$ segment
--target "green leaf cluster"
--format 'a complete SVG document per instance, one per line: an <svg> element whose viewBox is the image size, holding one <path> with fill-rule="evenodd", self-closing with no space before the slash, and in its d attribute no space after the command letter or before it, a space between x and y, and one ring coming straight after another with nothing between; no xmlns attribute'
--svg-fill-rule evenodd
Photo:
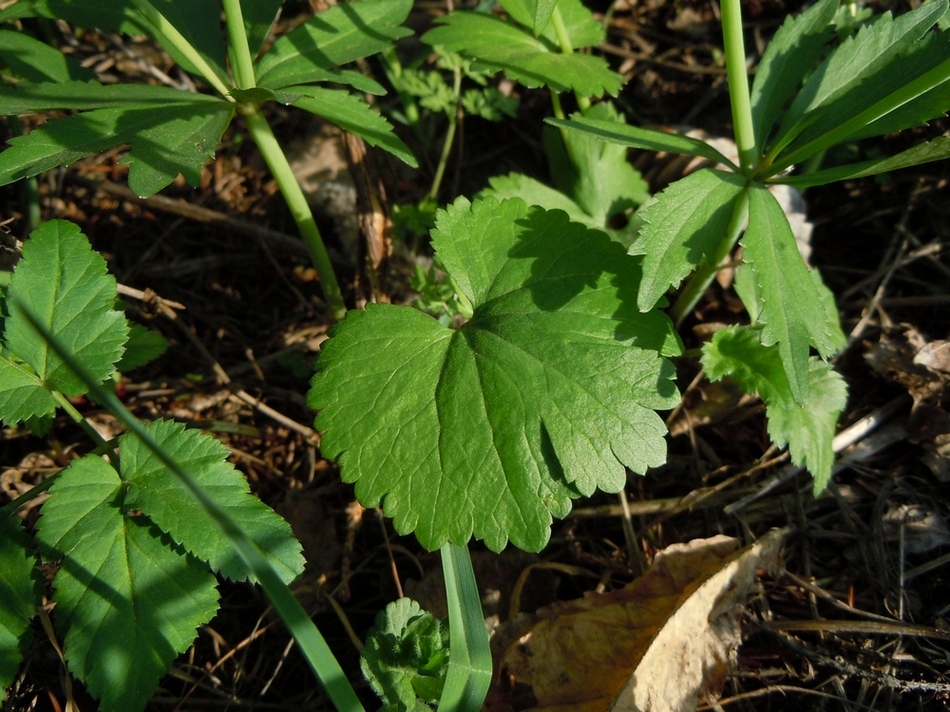
<svg viewBox="0 0 950 712"><path fill-rule="evenodd" d="M217 96L148 85L102 85L66 55L25 34L3 31L9 42L0 42L0 65L5 65L15 81L0 88L0 112L6 115L65 110L71 114L53 118L24 135L11 139L9 148L0 153L0 186L117 146L128 145L129 185L138 196L152 196L182 174L191 186L198 185L201 169L213 156L217 146L237 111L254 111L261 102L278 101L314 113L415 165L411 151L392 133L392 126L353 91L381 94L384 90L376 81L344 66L380 51L411 32L401 26L413 4L408 0L368 0L331 7L283 36L253 61L249 77L229 74L242 51L257 55L282 3L278 0L243 0L240 5L244 21L243 36L221 33L222 2L180 3L169 0L107 0L93 4L68 0L21 0L0 14L0 21L35 16L65 20L81 26L152 36L187 70L200 77L217 90Z"/></svg>
<svg viewBox="0 0 950 712"><path fill-rule="evenodd" d="M749 97L747 117L738 98L734 101L738 146L752 146L738 166L705 142L586 114L566 120L550 119L552 125L625 146L687 154L710 160L719 165L698 171L671 185L637 214L643 224L629 251L643 257L643 277L636 303L645 313L653 309L666 292L692 275L673 310L679 320L694 304L738 242L742 248L737 291L749 311L760 354L752 358L750 335L743 336L744 354L755 363L767 362L782 372L781 387L773 376L770 389L747 375L736 378L748 391L762 394L770 412L770 430L776 443L790 445L793 461L805 463L822 487L830 474L830 436L844 397L842 387L815 394L835 377L821 364L845 344L830 292L800 256L788 219L769 187L780 182L801 188L870 175L950 157L950 140L944 137L914 146L897 155L796 173L795 165L812 165L832 146L911 128L945 115L950 106L950 42L946 33L933 29L948 7L946 0L935 0L896 18L889 13L874 17L842 40L834 27L838 0L822 0L782 25L762 56ZM717 361L719 377L732 369L742 372L740 358ZM806 424L790 415L803 409L823 414ZM801 437L792 435L797 424Z"/></svg>
<svg viewBox="0 0 950 712"><path fill-rule="evenodd" d="M595 46L604 40L604 30L580 0L502 0L500 4L514 22L483 12L453 12L436 20L439 26L423 35L422 40L431 45L441 47L476 61L474 67L504 72L509 78L532 88L546 87L556 92L572 91L584 97L616 96L623 82L622 76L610 70L603 57L577 53L571 50Z"/></svg>
<svg viewBox="0 0 950 712"><path fill-rule="evenodd" d="M324 455L340 459L343 479L355 483L357 496L367 506L381 505L400 533L413 532L429 550L477 537L497 552L509 541L524 549L539 550L547 543L553 518L567 515L572 499L598 490L617 491L626 483L627 468L641 473L666 461L665 426L654 410L672 408L678 399L672 366L663 356L679 353L680 344L670 321L658 311L642 314L633 307L641 265L604 233L570 221L565 212L531 207L518 198L501 202L489 197L470 203L462 197L439 214L433 240L437 257L473 308L473 317L458 329L445 328L434 319L406 306L374 305L350 314L334 329L319 358L307 403L317 411Z"/></svg>
<svg viewBox="0 0 950 712"><path fill-rule="evenodd" d="M29 623L40 600L33 573L39 559L57 565L53 583L54 619L70 670L102 702L102 710L141 710L174 659L192 643L198 626L208 622L217 610L216 572L235 580L248 579L248 571L208 513L138 435L128 433L73 462L55 476L37 526L36 550L15 517L16 502L0 512L0 690L10 685L21 660ZM130 330L123 314L115 310L116 283L77 227L61 220L44 223L27 240L8 287L0 353L0 416L6 424L50 418L59 406L79 417L65 397L88 394L92 384L109 380L119 363L132 368L165 347L145 329ZM284 583L296 578L304 568L301 550L287 523L252 495L244 477L226 462L227 449L214 438L169 421L155 421L143 432L183 467L267 554ZM68 363L52 345L69 354ZM84 370L82 379L72 368Z"/></svg>
<svg viewBox="0 0 950 712"><path fill-rule="evenodd" d="M377 614L374 627L370 630L361 653L361 668L365 677L384 703L382 709L388 712L426 712L441 698L449 663L449 632L446 624L422 609L417 602L407 598L402 598L391 603Z"/></svg>

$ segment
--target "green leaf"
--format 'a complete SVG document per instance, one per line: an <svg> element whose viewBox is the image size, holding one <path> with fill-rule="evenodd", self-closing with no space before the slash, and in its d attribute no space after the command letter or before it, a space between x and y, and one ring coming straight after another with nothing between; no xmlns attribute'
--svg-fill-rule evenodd
<svg viewBox="0 0 950 712"><path fill-rule="evenodd" d="M289 524L250 492L246 479L227 461L228 449L211 435L187 429L182 424L159 420L144 427L170 457L176 460L246 533L268 556L284 583L290 583L302 573L304 563L300 545L293 536ZM129 485L124 506L140 509L176 542L199 559L209 562L213 569L233 581L247 578L248 572L230 541L180 481L138 437L131 433L120 437L122 479Z"/></svg>
<svg viewBox="0 0 950 712"><path fill-rule="evenodd" d="M638 297L638 307L645 312L653 308L670 287L677 287L687 275L704 262L712 266L721 243L727 238L728 230L740 196L747 188L745 179L736 174L712 169L702 169L670 185L640 212L643 226L638 237L630 248L631 254L644 255L643 268L644 274Z"/></svg>
<svg viewBox="0 0 950 712"><path fill-rule="evenodd" d="M509 15L518 22L532 31L535 36L539 36L546 27L557 5L557 0L501 0L501 4Z"/></svg>
<svg viewBox="0 0 950 712"><path fill-rule="evenodd" d="M556 44L543 37L537 38L499 18L479 13L454 12L436 20L441 25L423 35L422 40L431 45L438 45L460 54L496 71L503 70L508 77L532 88L544 86L558 92L574 91L585 96L599 97L604 94L617 95L624 78L610 70L604 58L580 54L562 54Z"/></svg>
<svg viewBox="0 0 950 712"><path fill-rule="evenodd" d="M835 100L861 88L874 87L878 74L894 62L899 62L909 47L923 36L947 9L947 0L935 0L895 19L887 12L861 27L856 35L845 39L814 72L784 115L776 145L783 146L802 132L813 120L821 115L817 109L831 105ZM851 104L853 113L855 108L866 104Z"/></svg>
<svg viewBox="0 0 950 712"><path fill-rule="evenodd" d="M30 638L29 631L30 623L40 602L39 588L33 574L36 562L29 550L29 541L24 532L20 521L14 514L0 510L0 610L0 703L5 699L5 690L14 680L21 662L23 650Z"/></svg>
<svg viewBox="0 0 950 712"><path fill-rule="evenodd" d="M793 463L809 470L815 481L815 494L823 490L830 478L834 457L832 445L836 423L847 402L847 387L842 378L829 365L814 357L809 360L809 394L806 403L798 404L793 396L781 357L776 347L763 347L756 332L746 327L734 326L719 330L703 348L702 364L709 378L714 381L728 375L748 393L758 393L765 403L770 437L779 448L788 445Z"/></svg>
<svg viewBox="0 0 950 712"><path fill-rule="evenodd" d="M401 27L412 7L412 0L364 0L363 2L341 3L313 16L310 20L280 38L258 63L256 71L259 85L274 89L280 89L294 85L322 81L340 81L338 72L333 71L339 66L380 52L390 47L395 40L411 35L411 30Z"/></svg>
<svg viewBox="0 0 950 712"><path fill-rule="evenodd" d="M764 147L771 129L780 116L787 103L799 88L803 79L803 69L814 66L828 42L835 36L832 23L839 0L822 0L800 14L788 18L769 42L757 68L751 92L751 104L756 143L760 147Z"/></svg>
<svg viewBox="0 0 950 712"><path fill-rule="evenodd" d="M29 17L37 16L55 20L62 20L81 27L98 29L103 31L123 32L127 34L143 34L144 27L141 23L141 18L128 0L103 0L93 3L83 0L19 0L13 7L23 6Z"/></svg>
<svg viewBox="0 0 950 712"><path fill-rule="evenodd" d="M146 198L171 183L181 171L192 185L197 185L201 168L212 155L218 141L233 115L234 105L220 100L214 104L189 102L100 109L61 119L54 119L36 128L28 135L10 139L10 147L0 154L0 185L36 175L46 170L71 163L85 156L123 144L131 144L131 154L125 159L130 165L130 186L138 194Z"/></svg>
<svg viewBox="0 0 950 712"><path fill-rule="evenodd" d="M39 418L53 414L58 406L52 394L44 387L40 378L35 372L20 360L5 352L0 352L0 419L9 426L35 418Z"/></svg>
<svg viewBox="0 0 950 712"><path fill-rule="evenodd" d="M627 210L646 202L650 197L648 184L628 160L626 147L583 132L567 132L565 141L553 140L547 150L555 183L563 192L570 196L604 229ZM585 115L594 120L623 125L624 120L610 103L600 103L591 107ZM549 128L548 136L555 136Z"/></svg>
<svg viewBox="0 0 950 712"><path fill-rule="evenodd" d="M420 607L418 603L408 598L402 598L389 604L376 615L375 623L366 636L366 642L360 653L360 665L364 676L385 704L385 709L409 710L427 712L431 709L425 702L439 702L448 666L449 650L448 627Z"/></svg>
<svg viewBox="0 0 950 712"><path fill-rule="evenodd" d="M132 136L130 153L119 162L129 165L129 187L137 195L144 198L152 196L173 182L180 172L192 188L200 184L202 167L213 158L218 145L234 114L233 103L219 102L211 111L208 106L195 104L144 111L145 119L150 113L154 122L151 126L143 126Z"/></svg>
<svg viewBox="0 0 950 712"><path fill-rule="evenodd" d="M778 179L774 181L803 188L875 175L946 159L950 156L950 137L943 136L917 145L894 156L874 159L855 164L851 164Z"/></svg>
<svg viewBox="0 0 950 712"><path fill-rule="evenodd" d="M230 86L231 82L227 72L226 50L222 28L222 0L204 0L200 2L182 2L178 0L149 0L152 4L165 18L209 64L219 79ZM183 57L174 45L165 41L159 33L149 32L174 59L191 73L196 74L195 69L187 59Z"/></svg>
<svg viewBox="0 0 950 712"><path fill-rule="evenodd" d="M224 103L222 99L213 96L190 93L168 87L134 84L103 85L95 81L77 81L19 83L14 87L0 87L0 111L5 115L14 115L33 112L52 111L65 109L86 110L119 107L154 109L172 103L192 102L206 104L209 111Z"/></svg>
<svg viewBox="0 0 950 712"><path fill-rule="evenodd" d="M369 144L384 149L412 167L418 167L416 159L409 148L394 134L392 126L388 120L369 106L366 102L344 90L335 90L309 86L289 87L277 96L284 101L283 95L294 106L313 113L362 138Z"/></svg>
<svg viewBox="0 0 950 712"><path fill-rule="evenodd" d="M381 505L400 533L414 532L424 546L433 550L448 541L464 545L473 535L498 552L509 540L521 549L538 550L548 541L551 518L567 514L571 497L622 488L628 467L638 473L665 461L664 425L653 409L671 408L678 400L671 365L656 353L679 350L673 327L661 313L639 314L632 303L639 278L639 264L602 233L569 222L564 212L530 208L522 201L480 200L473 205L460 198L440 216L432 240L440 260L474 307L474 317L458 330L447 329L431 318L406 306L368 305L366 311L350 312L323 348L307 403L320 411L316 426L324 431L322 452L340 460L344 480L356 483L356 495L367 507Z"/></svg>
<svg viewBox="0 0 950 712"><path fill-rule="evenodd" d="M64 642L65 657L72 673L85 683L91 694L101 699L103 712L135 712L142 709L177 655L185 651L195 638L197 626L208 622L217 610L216 581L204 564L170 544L144 517L124 513L120 508L122 487L116 471L100 457L89 455L72 462L53 485L37 527L37 537L47 557L60 563L54 580L55 622Z"/></svg>
<svg viewBox="0 0 950 712"><path fill-rule="evenodd" d="M241 0L241 8L250 52L253 58L258 54L272 27L278 15L284 0Z"/></svg>
<svg viewBox="0 0 950 712"><path fill-rule="evenodd" d="M743 259L753 270L761 302L758 308L763 327L762 343L767 346L777 344L782 364L788 377L792 394L796 402L803 405L808 401L809 387L808 346L814 346L823 358L828 358L838 351L840 327L830 322L827 315L825 294L820 290L800 255L787 218L778 202L765 186L753 183L749 196L749 225L741 242L744 248Z"/></svg>
<svg viewBox="0 0 950 712"><path fill-rule="evenodd" d="M6 65L14 75L31 82L82 80L91 80L95 75L73 58L48 45L22 32L0 29L0 66Z"/></svg>
<svg viewBox="0 0 950 712"><path fill-rule="evenodd" d="M588 133L603 140L631 147L660 152L667 152L697 156L728 166L737 171L735 164L717 150L705 142L683 135L628 125L614 121L609 121L573 114L569 120L549 118L544 121L549 124L574 131Z"/></svg>
<svg viewBox="0 0 950 712"><path fill-rule="evenodd" d="M129 338L125 345L125 350L115 369L120 372L125 372L146 364L159 357L167 350L169 343L160 333L133 322L130 326Z"/></svg>
<svg viewBox="0 0 950 712"><path fill-rule="evenodd" d="M8 305L10 312L6 320L4 337L6 348L33 369L45 387L71 397L86 393L86 386L49 346L46 339L33 328L23 311L27 309L60 345L76 358L97 381L101 382L111 376L128 337L128 326L123 314L113 309L116 296L116 281L107 273L104 259L91 249L87 240L76 225L61 219L42 223L24 243L22 257L14 271L9 291Z"/></svg>
<svg viewBox="0 0 950 712"><path fill-rule="evenodd" d="M556 33L549 21L556 6L559 11L572 46L575 49L599 45L605 38L603 26L579 0L503 0L502 5L511 17L526 28L530 29L535 36L542 36L554 43L559 43Z"/></svg>

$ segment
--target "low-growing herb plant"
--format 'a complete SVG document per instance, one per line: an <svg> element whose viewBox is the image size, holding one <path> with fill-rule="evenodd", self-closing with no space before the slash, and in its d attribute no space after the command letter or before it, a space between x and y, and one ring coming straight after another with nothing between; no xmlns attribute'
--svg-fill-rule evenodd
<svg viewBox="0 0 950 712"><path fill-rule="evenodd" d="M8 85L0 87L0 114L12 116L35 112L68 111L76 113L51 120L14 139L0 155L0 186L117 146L128 145L129 186L139 196L151 196L171 183L181 173L192 186L198 186L201 168L212 158L224 132L238 114L272 173L306 243L334 318L342 317L346 305L312 212L262 109L270 101L292 106L324 118L415 166L416 159L387 122L356 93L383 94L380 83L344 65L382 51L412 31L400 27L412 6L411 0L367 0L330 7L262 49L283 0L225 0L195 4L144 0L108 0L92 3L63 0L19 0L0 13L0 22L36 17L59 19L84 27L149 36L158 42L180 65L214 90L215 95L141 84L103 85L75 60L27 34L11 29L0 29L0 67L6 65ZM222 12L227 32L221 32Z"/></svg>

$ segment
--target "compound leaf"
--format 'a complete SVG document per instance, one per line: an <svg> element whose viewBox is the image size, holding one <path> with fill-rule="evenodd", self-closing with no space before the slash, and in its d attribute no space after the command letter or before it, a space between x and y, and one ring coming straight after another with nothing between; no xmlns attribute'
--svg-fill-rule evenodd
<svg viewBox="0 0 950 712"><path fill-rule="evenodd" d="M809 385L809 347L813 345L824 359L831 356L840 348L839 326L828 318L826 296L802 259L786 216L778 202L765 186L753 183L749 196L749 225L741 242L744 248L743 259L752 269L761 303L757 306L760 321L763 325L762 343L767 346L776 344L795 402L803 405L808 401Z"/></svg>
<svg viewBox="0 0 950 712"><path fill-rule="evenodd" d="M43 336L33 327L23 309L28 310L58 344L75 358L93 378L102 382L113 373L128 336L128 324L123 314L113 309L116 297L116 281L107 273L104 259L92 249L77 225L61 220L44 222L23 245L22 257L14 271L9 289L8 305L10 312L5 322L4 346L13 354L31 367L45 387L71 397L86 393L87 389L80 378L56 354ZM4 368L4 377L11 377L9 367ZM17 384L27 386L22 377L18 377Z"/></svg>
<svg viewBox="0 0 950 712"><path fill-rule="evenodd" d="M13 682L22 659L22 651L28 641L30 622L40 601L37 583L33 577L35 559L29 551L29 542L18 519L13 514L0 511L0 610L0 703L5 699L5 689Z"/></svg>
<svg viewBox="0 0 950 712"><path fill-rule="evenodd" d="M278 93L279 99L324 118L344 129L363 138L369 144L380 147L394 155L412 167L417 167L417 161L411 151L393 132L393 127L388 120L369 106L366 102L344 90L337 90L311 86L295 86Z"/></svg>
<svg viewBox="0 0 950 712"><path fill-rule="evenodd" d="M432 709L424 702L439 702L449 662L449 638L447 626L421 608L417 602L407 598L402 598L389 604L376 615L375 624L366 637L366 643L360 653L360 663L364 676L386 705L385 709L428 712Z"/></svg>
<svg viewBox="0 0 950 712"><path fill-rule="evenodd" d="M640 234L631 247L631 254L644 255L644 274L638 297L638 306L643 311L651 310L670 287L675 287L702 262L712 263L720 245L727 235L740 195L747 190L745 179L737 174L711 169L702 169L670 185L639 213L643 223Z"/></svg>
<svg viewBox="0 0 950 712"><path fill-rule="evenodd" d="M671 366L658 352L677 353L679 346L670 322L660 313L640 314L632 303L639 277L639 263L603 233L570 222L564 212L530 208L519 199L499 203L490 197L471 204L462 197L439 216L433 242L441 262L474 307L473 318L457 330L446 328L430 317L407 307L372 305L345 317L323 349L307 402L320 412L316 426L325 432L321 448L326 456L340 459L343 479L356 483L356 494L367 507L381 504L400 533L414 532L422 544L432 550L450 540L463 546L473 535L498 552L509 541L524 549L539 550L548 541L551 518L567 514L571 498L601 489L614 492L625 484L627 467L639 473L665 461L664 425L654 409L670 408L678 401Z"/></svg>
<svg viewBox="0 0 950 712"><path fill-rule="evenodd" d="M44 548L44 555L60 563L54 580L55 622L63 638L66 660L73 674L85 682L90 692L101 700L104 712L135 712L142 709L176 656L193 642L197 626L209 621L217 609L216 580L204 564L175 547L143 516L133 516L120 510L122 486L117 473L105 460L89 455L70 463L52 487L37 527L37 539Z"/></svg>
<svg viewBox="0 0 950 712"><path fill-rule="evenodd" d="M471 12L455 12L436 20L441 25L426 33L421 39L426 43L445 47L495 71L503 70L508 77L532 88L544 86L558 92L574 91L585 96L598 97L604 94L617 95L624 78L610 70L604 58L580 54L562 54L556 44L544 37L537 38L497 17Z"/></svg>
<svg viewBox="0 0 950 712"><path fill-rule="evenodd" d="M412 7L412 0L364 0L363 2L341 3L313 16L305 23L280 38L260 60L256 69L258 84L273 89L318 81L334 81L332 71L339 66L385 50L396 40L412 34L411 30L401 27Z"/></svg>
<svg viewBox="0 0 950 712"><path fill-rule="evenodd" d="M246 479L227 461L228 449L211 435L187 429L180 423L160 420L144 426L167 455L177 461L194 479L244 530L267 555L283 581L289 583L302 573L304 562L300 545L294 537L288 523L251 493ZM121 458L120 475L129 486L125 502L127 507L140 509L177 543L226 577L234 580L247 579L248 572L230 541L182 483L141 440L129 432L120 438Z"/></svg>
<svg viewBox="0 0 950 712"><path fill-rule="evenodd" d="M747 327L734 326L719 330L703 348L702 364L709 378L715 381L728 375L748 393L757 393L765 403L770 437L779 448L788 445L793 463L808 470L814 478L816 494L824 489L830 479L834 457L832 443L838 418L846 405L847 389L845 382L828 364L815 357L809 359L809 389L806 403L799 404L795 399L780 355L776 347L763 346L756 331Z"/></svg>

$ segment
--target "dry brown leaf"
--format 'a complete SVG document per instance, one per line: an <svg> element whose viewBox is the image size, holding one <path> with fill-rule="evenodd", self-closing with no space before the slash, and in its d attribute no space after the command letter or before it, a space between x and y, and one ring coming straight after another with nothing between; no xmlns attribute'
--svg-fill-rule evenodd
<svg viewBox="0 0 950 712"><path fill-rule="evenodd" d="M723 536L674 545L658 553L649 572L624 589L604 594L587 594L583 599L557 604L509 623L497 637L499 679L491 697L490 709L601 712L606 710L668 712L695 709L700 696L718 690L740 641L737 618L738 609L754 581L756 568L776 568L784 531L776 531L738 552L738 540Z"/></svg>

